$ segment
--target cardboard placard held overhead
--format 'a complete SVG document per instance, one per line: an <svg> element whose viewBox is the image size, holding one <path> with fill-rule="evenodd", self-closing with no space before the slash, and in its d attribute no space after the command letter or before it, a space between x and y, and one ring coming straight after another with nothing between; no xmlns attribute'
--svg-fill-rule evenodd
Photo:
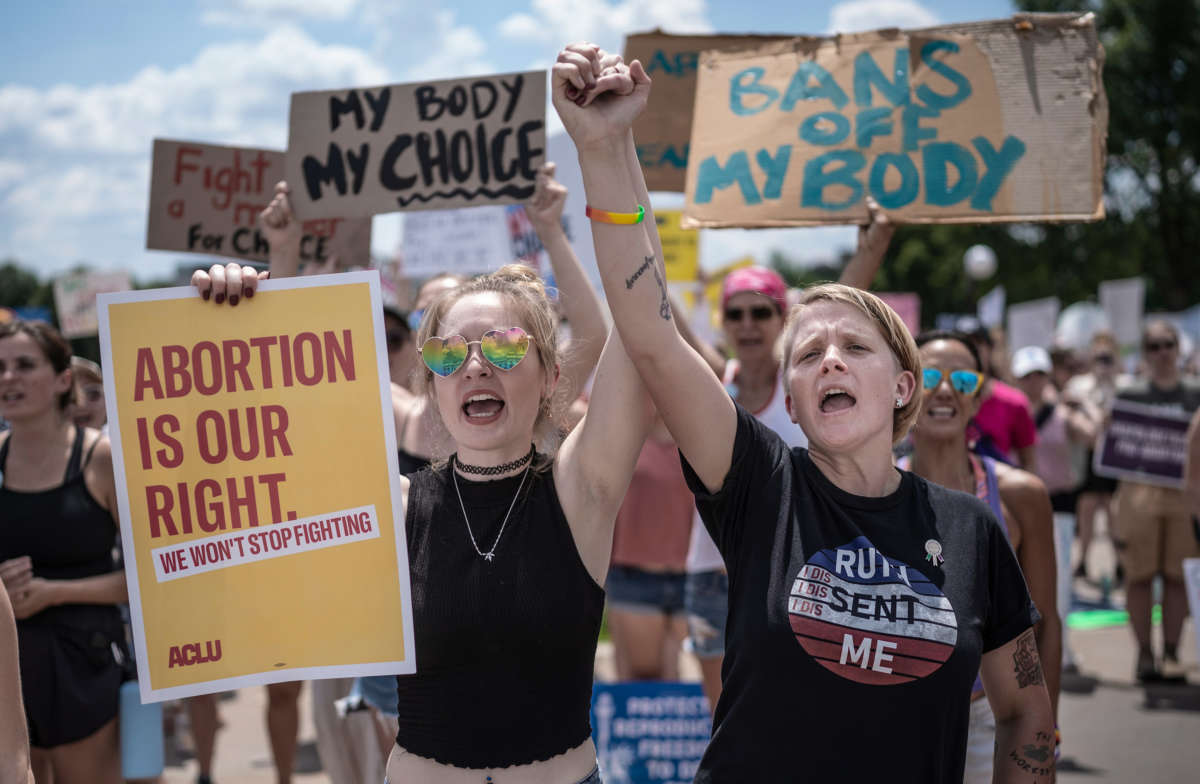
<svg viewBox="0 0 1200 784"><path fill-rule="evenodd" d="M536 173L544 158L545 136L546 75L544 70L429 82L291 94L287 171L296 212L304 218L347 216L361 217L404 210L435 209L520 202L533 195Z"/></svg>
<svg viewBox="0 0 1200 784"><path fill-rule="evenodd" d="M825 38L798 38L733 53L708 52L701 57L687 177L685 225L708 227L768 227L867 222L865 199L870 194L898 222L928 223L1093 220L1103 218L1102 185L1108 110L1100 74L1103 58L1092 16L1058 14L954 25L915 31L886 30Z"/></svg>
<svg viewBox="0 0 1200 784"><path fill-rule="evenodd" d="M254 261L268 261L269 245L257 227L257 216L272 200L275 183L285 179L285 153L273 150L203 144L194 142L154 139L146 248L151 250L184 251ZM351 219L333 215L302 222L301 261L323 262L335 254L344 265L368 265L370 260L371 222L369 218Z"/></svg>
<svg viewBox="0 0 1200 784"><path fill-rule="evenodd" d="M774 41L787 40L785 36L741 35L673 35L656 30L626 37L623 57L626 63L639 59L654 83L647 106L633 124L637 152L649 190L682 192L685 188L689 146L696 93L697 72L700 54L705 51L727 51L752 48Z"/></svg>

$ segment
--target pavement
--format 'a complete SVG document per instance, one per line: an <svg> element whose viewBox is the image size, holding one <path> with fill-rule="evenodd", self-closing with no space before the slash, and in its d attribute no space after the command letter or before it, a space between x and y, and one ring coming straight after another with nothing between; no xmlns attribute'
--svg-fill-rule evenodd
<svg viewBox="0 0 1200 784"><path fill-rule="evenodd" d="M1078 661L1079 673L1064 674L1059 713L1064 742L1058 777L1059 782L1118 782L1122 784L1150 784L1200 781L1200 674L1195 627L1191 618L1186 624L1179 657L1188 671L1188 683L1141 685L1134 680L1134 645L1128 625L1068 630L1069 642ZM248 688L226 696L219 705L224 728L219 734L214 774L215 784L274 784L275 777L264 725L265 688ZM294 781L298 784L331 782L317 753L309 683L301 697L301 726ZM191 758L185 716L179 716L175 736L168 740L168 763L163 784L193 784L197 768ZM1122 608L1124 596L1119 588L1111 590L1107 582L1075 579L1075 609ZM1090 574L1110 575L1115 561L1107 540L1099 537L1088 558ZM601 642L597 655L597 680L614 680L611 643ZM689 654L682 654L681 669L684 679L698 679L698 668ZM379 784L373 777L366 777L363 784Z"/></svg>

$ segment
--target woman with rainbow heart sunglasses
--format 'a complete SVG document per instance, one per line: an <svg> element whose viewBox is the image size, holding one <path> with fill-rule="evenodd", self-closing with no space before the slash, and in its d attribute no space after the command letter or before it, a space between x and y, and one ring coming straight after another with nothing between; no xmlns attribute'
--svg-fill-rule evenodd
<svg viewBox="0 0 1200 784"><path fill-rule="evenodd" d="M604 600L603 582L611 550L614 521L654 414L649 398L615 331L610 334L599 361L588 412L556 449L560 363L556 314L540 279L526 266L512 265L474 279L439 297L426 311L416 338L424 367L417 388L433 402L458 450L446 460L400 480L405 501L418 673L399 678L399 727L387 769L391 782L593 784L599 781L589 716L595 652ZM611 91L632 90L628 69L593 46L578 46L570 58L588 102ZM217 283L197 276L198 287L211 295ZM652 221L638 231L653 231Z"/></svg>
<svg viewBox="0 0 1200 784"><path fill-rule="evenodd" d="M552 78L552 100L580 155L599 268L616 328L685 460L685 476L729 572L729 603L723 688L714 713L714 731L694 779L698 784L770 781L962 781L971 684L981 669L998 721L996 782L1052 781L1053 720L1031 628L1037 617L1012 553L988 507L975 498L946 490L892 466L892 449L918 415L918 350L899 316L876 296L834 283L807 289L789 313L782 339L788 414L806 433L810 447L789 449L781 437L735 403L705 361L685 343L674 322L653 233L639 230L649 202L631 127L649 99L650 79L637 61L630 64L631 88L593 101L573 47L561 53ZM697 122L695 132L736 138L721 155L694 161L714 200L735 208L760 181L733 173L767 139L755 138L753 120L734 128ZM768 91L764 69L746 68L730 88L756 113ZM800 198L799 170L794 165L780 192L769 196L782 209ZM756 161L770 159L774 148L758 150Z"/></svg>
<svg viewBox="0 0 1200 784"><path fill-rule="evenodd" d="M1062 628L1057 609L1057 581L1052 507L1046 486L1037 476L986 456L974 455L967 446L967 425L978 410L985 378L980 357L968 334L947 331L927 331L916 337L922 365L922 408L912 431L913 453L899 465L934 483L974 495L989 505L1009 539L1041 618L1034 627L1038 654L1043 664L1051 706L1057 716L1061 662ZM976 679L971 695L965 782L992 782L996 721L985 695L982 680Z"/></svg>

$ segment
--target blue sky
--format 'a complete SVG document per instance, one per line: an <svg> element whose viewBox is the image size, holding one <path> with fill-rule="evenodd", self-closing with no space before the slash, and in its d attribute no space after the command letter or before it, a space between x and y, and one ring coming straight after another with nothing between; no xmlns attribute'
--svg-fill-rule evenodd
<svg viewBox="0 0 1200 784"><path fill-rule="evenodd" d="M181 255L143 250L151 142L155 136L285 148L289 92L547 67L562 43L585 38L619 51L624 34L659 26L673 32L819 33L953 22L1007 16L1014 10L1008 0L949 2L942 0L770 0L374 0L179 0L175 2L60 2L45 0L12 11L0 35L0 259L14 257L48 277L83 260L99 268L128 268L141 279L170 273ZM758 232L704 232L701 261L710 266L749 251L764 259L773 246L816 261L853 242L852 228ZM376 217L374 250L383 255L395 249L402 227L397 216Z"/></svg>

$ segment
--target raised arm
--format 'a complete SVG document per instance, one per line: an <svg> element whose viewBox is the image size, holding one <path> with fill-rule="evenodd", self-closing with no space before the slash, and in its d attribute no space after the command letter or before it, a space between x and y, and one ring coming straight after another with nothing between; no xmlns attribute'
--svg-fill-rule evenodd
<svg viewBox="0 0 1200 784"><path fill-rule="evenodd" d="M734 405L707 363L681 337L674 323L653 220L643 220L640 225L616 224L593 219L592 232L607 300L622 342L683 454L709 489L718 490L730 466L736 423ZM552 78L553 103L578 149L589 208L628 215L648 206L644 180L633 147L631 123L645 105L651 83L638 61L614 74L603 75L598 66L602 54L593 46L575 45L560 53Z"/></svg>
<svg viewBox="0 0 1200 784"><path fill-rule="evenodd" d="M839 282L864 290L868 290L881 265L896 227L873 198L867 197L866 201L870 217L869 223L860 227L856 251L846 265L839 278Z"/></svg>
<svg viewBox="0 0 1200 784"><path fill-rule="evenodd" d="M984 654L981 667L981 675L986 693L996 720L996 733L993 781L999 784L1033 783L1044 784L1054 781L1054 723L1033 629L1029 628L1007 644Z"/></svg>
<svg viewBox="0 0 1200 784"><path fill-rule="evenodd" d="M562 216L567 194L567 188L554 179L555 163L545 163L538 173L536 191L524 208L548 254L558 290L562 310L571 326L571 343L561 372L577 396L597 365L608 333L608 326L598 297L570 243L562 225Z"/></svg>
<svg viewBox="0 0 1200 784"><path fill-rule="evenodd" d="M276 279L294 276L299 273L302 235L302 225L291 210L289 185L284 181L280 181L275 187L272 200L260 214L258 218L260 229L269 244L269 269Z"/></svg>

